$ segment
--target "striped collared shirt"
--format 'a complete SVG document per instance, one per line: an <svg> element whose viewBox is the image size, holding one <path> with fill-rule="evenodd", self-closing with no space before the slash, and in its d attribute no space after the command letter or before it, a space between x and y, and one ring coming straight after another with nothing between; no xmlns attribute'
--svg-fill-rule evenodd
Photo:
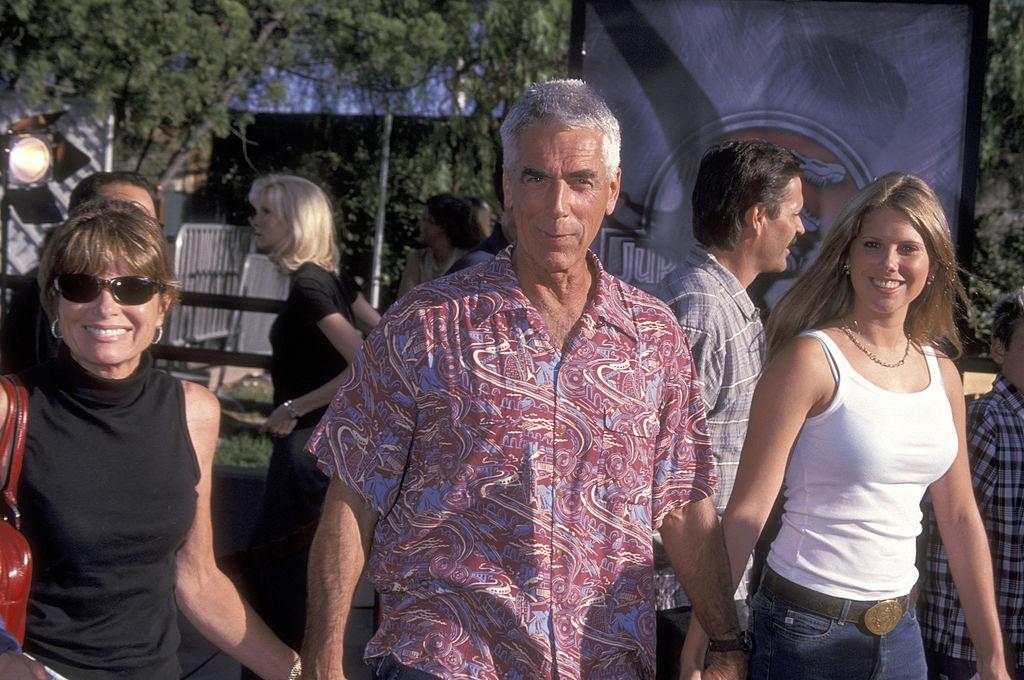
<svg viewBox="0 0 1024 680"><path fill-rule="evenodd" d="M688 338L697 375L701 383L718 476L719 490L715 500L719 516L723 513L733 488L740 455L747 429L751 399L762 369L764 350L764 333L759 311L734 275L724 267L701 245L694 243L683 263L663 281L660 296L672 309ZM689 604L671 569L658 568L656 578L657 604L659 609L668 609ZM735 595L736 600L746 599L746 573Z"/></svg>

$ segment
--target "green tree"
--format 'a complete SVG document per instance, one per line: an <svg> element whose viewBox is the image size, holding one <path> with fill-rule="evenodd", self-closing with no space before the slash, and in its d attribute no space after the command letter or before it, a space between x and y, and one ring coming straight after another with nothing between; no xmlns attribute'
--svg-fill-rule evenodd
<svg viewBox="0 0 1024 680"><path fill-rule="evenodd" d="M407 249L414 245L415 222L427 196L442 191L478 195L492 202L497 201L491 186L501 114L533 82L566 74L570 12L569 0L524 0L514 3L477 1L365 0L357 8L325 5L317 10L290 73L292 90L326 108L338 99L353 98L379 113L405 114L427 111L438 114L437 124L415 129L395 123L387 204L383 284L396 286ZM321 181L332 194L348 260L364 278L373 236L381 142L379 125L359 127L358 140L338 140L338 135L351 131L325 130L319 147L292 157L254 160L254 168L233 168L227 174L250 181L257 172L290 171Z"/></svg>
<svg viewBox="0 0 1024 680"><path fill-rule="evenodd" d="M978 338L987 338L990 332L992 307L998 295L1024 285L1024 163L1024 3L1019 0L993 0L990 10L988 45L988 65L982 113L981 159L976 221L975 248L972 265L970 290L973 307L969 321L972 330Z"/></svg>
<svg viewBox="0 0 1024 680"><path fill-rule="evenodd" d="M415 149L396 139L388 201L388 249L385 281L395 279L423 199L439 191L476 194L495 201L491 181L501 114L531 82L566 74L571 4L568 0L326 0L10 0L0 4L0 87L18 93L40 110L58 106L66 98L86 99L115 114L115 165L135 169L161 184L184 174L194 153L233 133L244 139L252 110L337 111L339 106L399 115L431 113L445 124L428 126L427 137L417 136ZM372 236L380 158L379 127L366 128L357 148L343 154L331 138L299 157L276 158L274 164L234 168L226 178L211 177L209 191L241 191L257 172L294 170L330 184L342 218L346 248L357 255ZM220 200L238 200L223 193Z"/></svg>
<svg viewBox="0 0 1024 680"><path fill-rule="evenodd" d="M431 112L450 116L447 127L438 128L434 142L442 153L432 160L433 171L449 175L448 190L488 195L500 115L532 82L566 74L571 6L568 0L523 0L519 2L492 2L485 0L365 0L357 5L324 7L310 25L304 64L293 69L292 74L307 80L324 101L335 99L343 92L354 93L377 113L401 114Z"/></svg>
<svg viewBox="0 0 1024 680"><path fill-rule="evenodd" d="M250 97L250 87L257 79L265 85L260 89L269 100L281 95L276 76L295 58L289 36L307 23L303 0L151 0L11 0L0 5L0 83L40 109L56 106L69 97L93 102L101 113L112 107L115 115L115 149L118 166L136 168L156 181L165 181L183 172L189 151L209 141L210 134L227 135L232 106Z"/></svg>

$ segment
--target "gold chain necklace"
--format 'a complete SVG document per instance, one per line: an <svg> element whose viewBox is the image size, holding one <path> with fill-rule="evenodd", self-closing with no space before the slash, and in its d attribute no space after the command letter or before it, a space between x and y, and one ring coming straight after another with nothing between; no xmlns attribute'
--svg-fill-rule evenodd
<svg viewBox="0 0 1024 680"><path fill-rule="evenodd" d="M906 347L902 358L898 362L890 363L883 361L859 342L855 335L855 331L847 324L844 323L840 328L853 344L875 363L888 368L897 368L903 365L908 357L911 343L909 334L906 334Z"/></svg>

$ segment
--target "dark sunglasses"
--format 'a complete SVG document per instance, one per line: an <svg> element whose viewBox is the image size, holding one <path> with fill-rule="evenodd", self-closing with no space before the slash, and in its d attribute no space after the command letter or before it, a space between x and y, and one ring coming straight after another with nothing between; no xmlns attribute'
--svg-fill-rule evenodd
<svg viewBox="0 0 1024 680"><path fill-rule="evenodd" d="M85 274L60 274L55 281L55 288L65 300L77 303L88 303L98 298L104 288L110 290L114 300L123 305L138 305L145 304L156 294L163 291L164 285L147 277L137 276L125 276L108 279L103 279Z"/></svg>

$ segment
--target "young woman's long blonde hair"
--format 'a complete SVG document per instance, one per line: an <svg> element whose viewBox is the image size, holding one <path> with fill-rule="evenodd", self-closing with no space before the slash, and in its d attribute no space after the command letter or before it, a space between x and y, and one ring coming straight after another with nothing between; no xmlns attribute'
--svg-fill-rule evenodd
<svg viewBox="0 0 1024 680"><path fill-rule="evenodd" d="M289 175L268 175L255 180L247 198L254 205L263 200L290 228L289 236L270 253L270 257L280 269L286 273L293 272L306 263L311 263L333 272L338 272L340 258L330 203L323 191L314 183L300 177Z"/></svg>
<svg viewBox="0 0 1024 680"><path fill-rule="evenodd" d="M957 304L966 310L967 298L961 282L947 222L940 202L930 187L916 176L895 172L880 177L859 191L842 210L826 237L816 260L804 271L771 312L766 329L769 360L775 356L787 342L805 330L814 328L848 313L853 303L853 290L844 266L849 262L851 244L859 234L866 214L880 208L889 208L904 214L924 241L929 258L931 280L919 296L910 303L905 324L905 332L918 344L947 344L958 357L963 348L955 320Z"/></svg>

